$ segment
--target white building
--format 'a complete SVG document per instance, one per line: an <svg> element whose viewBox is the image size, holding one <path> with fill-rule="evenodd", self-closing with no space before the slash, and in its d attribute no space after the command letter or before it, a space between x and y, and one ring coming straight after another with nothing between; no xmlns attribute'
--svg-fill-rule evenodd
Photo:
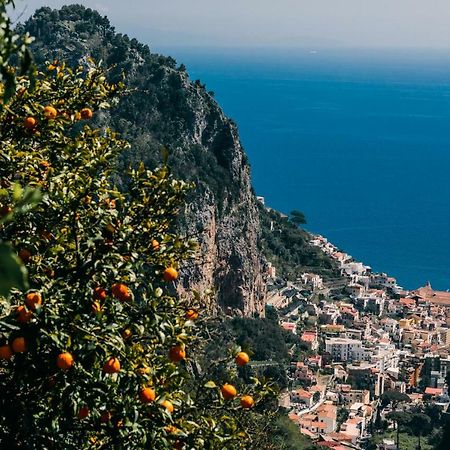
<svg viewBox="0 0 450 450"><path fill-rule="evenodd" d="M338 361L360 361L365 360L366 354L366 349L364 349L360 340L344 338L331 338L325 340L326 347L326 351L332 355L333 360Z"/></svg>

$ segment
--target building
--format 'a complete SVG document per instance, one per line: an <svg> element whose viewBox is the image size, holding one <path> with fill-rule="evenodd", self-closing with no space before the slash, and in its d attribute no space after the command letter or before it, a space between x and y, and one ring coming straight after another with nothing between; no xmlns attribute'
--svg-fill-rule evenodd
<svg viewBox="0 0 450 450"><path fill-rule="evenodd" d="M362 342L359 340L344 338L330 338L325 340L326 351L332 355L333 361L351 362L352 361L360 361L364 359L364 351L362 346Z"/></svg>

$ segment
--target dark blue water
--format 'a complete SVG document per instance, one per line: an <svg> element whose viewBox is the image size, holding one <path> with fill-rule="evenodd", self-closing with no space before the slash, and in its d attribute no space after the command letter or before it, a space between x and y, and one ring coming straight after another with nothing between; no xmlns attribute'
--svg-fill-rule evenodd
<svg viewBox="0 0 450 450"><path fill-rule="evenodd" d="M265 197L267 204L286 213L294 209L301 209L307 216L309 230L325 235L338 246L375 269L396 276L400 284L407 288L415 288L430 280L434 288L450 289L450 52L402 52L320 51L314 54L307 51L276 52L260 50L255 51L164 49L186 64L193 79L199 78L213 91L226 113L237 122L243 143L250 160L256 193Z"/></svg>

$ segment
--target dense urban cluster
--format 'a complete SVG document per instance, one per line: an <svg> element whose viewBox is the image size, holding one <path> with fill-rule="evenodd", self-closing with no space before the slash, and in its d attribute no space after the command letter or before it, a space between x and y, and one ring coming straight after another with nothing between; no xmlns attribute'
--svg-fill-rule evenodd
<svg viewBox="0 0 450 450"><path fill-rule="evenodd" d="M423 411L430 408L439 416L446 411L450 402L447 384L450 367L450 292L435 291L430 284L410 292L399 286L394 278L383 273L375 273L367 266L341 251L324 237L315 235L310 242L337 261L342 276L326 280L314 273L300 273L297 282L285 282L276 277L276 268L269 265L269 306L277 309L281 328L298 336L303 351L299 360L292 360L288 372L289 388L280 396L280 406L286 408L290 418L316 445L341 450L352 448L376 448L386 450L400 448L396 432L400 427L400 413L409 421L421 413L426 423L430 420ZM423 433L431 433L433 423Z"/></svg>

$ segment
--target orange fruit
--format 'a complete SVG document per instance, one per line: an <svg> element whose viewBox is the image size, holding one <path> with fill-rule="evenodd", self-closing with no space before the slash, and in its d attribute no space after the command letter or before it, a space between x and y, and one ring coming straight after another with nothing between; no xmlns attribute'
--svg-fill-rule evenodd
<svg viewBox="0 0 450 450"><path fill-rule="evenodd" d="M43 111L44 115L47 119L55 119L57 116L57 111L54 107L50 106L46 106Z"/></svg>
<svg viewBox="0 0 450 450"><path fill-rule="evenodd" d="M111 290L114 297L123 302L128 301L131 299L131 293L129 289L125 284L121 283L117 283L113 285Z"/></svg>
<svg viewBox="0 0 450 450"><path fill-rule="evenodd" d="M151 244L154 251L158 251L160 247L160 246L159 242L155 239L153 239Z"/></svg>
<svg viewBox="0 0 450 450"><path fill-rule="evenodd" d="M13 211L12 207L8 206L4 206L0 207L0 218L6 217L9 214Z"/></svg>
<svg viewBox="0 0 450 450"><path fill-rule="evenodd" d="M120 361L116 358L110 358L104 365L103 367L103 371L108 374L112 374L120 372L121 368L121 366Z"/></svg>
<svg viewBox="0 0 450 450"><path fill-rule="evenodd" d="M185 318L189 320L196 320L199 316L199 312L194 309L188 309L185 314Z"/></svg>
<svg viewBox="0 0 450 450"><path fill-rule="evenodd" d="M154 401L156 397L155 391L151 388L149 387L145 387L140 390L139 394L139 398L141 402L146 403L150 403Z"/></svg>
<svg viewBox="0 0 450 450"><path fill-rule="evenodd" d="M93 115L93 111L89 108L83 108L80 112L80 114L81 118L85 120L92 119Z"/></svg>
<svg viewBox="0 0 450 450"><path fill-rule="evenodd" d="M95 314L100 313L102 310L102 308L99 302L97 301L96 301L92 303L91 307L91 311Z"/></svg>
<svg viewBox="0 0 450 450"><path fill-rule="evenodd" d="M230 400L236 397L237 393L236 389L233 385L226 383L221 388L221 392L225 400Z"/></svg>
<svg viewBox="0 0 450 450"><path fill-rule="evenodd" d="M27 249L23 248L25 249L21 249L18 254L19 258L25 263L29 262L29 261L31 258L31 252Z"/></svg>
<svg viewBox="0 0 450 450"><path fill-rule="evenodd" d="M245 366L249 361L250 359L248 354L244 352L240 352L236 355L235 360L236 364L241 367Z"/></svg>
<svg viewBox="0 0 450 450"><path fill-rule="evenodd" d="M71 368L73 366L74 362L73 356L69 352L65 352L60 354L57 356L57 367L61 369L62 370L67 370Z"/></svg>
<svg viewBox="0 0 450 450"><path fill-rule="evenodd" d="M4 346L0 346L0 360L9 360L12 358L13 354L9 345L2 345Z"/></svg>
<svg viewBox="0 0 450 450"><path fill-rule="evenodd" d="M29 322L31 320L32 316L32 312L27 310L25 307L26 306L20 305L16 310L17 315L17 319L20 323L25 324Z"/></svg>
<svg viewBox="0 0 450 450"><path fill-rule="evenodd" d="M13 340L11 345L12 349L15 353L22 353L26 352L27 348L27 346L26 341L24 337L18 337Z"/></svg>
<svg viewBox="0 0 450 450"><path fill-rule="evenodd" d="M42 298L40 294L35 292L31 292L26 295L25 299L25 303L28 308L33 311L35 310L37 305L42 305Z"/></svg>
<svg viewBox="0 0 450 450"><path fill-rule="evenodd" d="M174 407L172 403L168 400L165 400L161 402L160 405L164 407L169 413L173 413L174 409Z"/></svg>
<svg viewBox="0 0 450 450"><path fill-rule="evenodd" d="M132 331L130 329L126 329L124 330L123 330L122 334L122 338L125 340L129 339L132 335Z"/></svg>
<svg viewBox="0 0 450 450"><path fill-rule="evenodd" d="M81 407L77 415L78 418L80 419L84 419L88 417L90 413L90 411L88 407L86 406L82 406L84 407Z"/></svg>
<svg viewBox="0 0 450 450"><path fill-rule="evenodd" d="M112 414L108 411L104 411L101 413L100 420L102 423L106 423L110 421L112 417Z"/></svg>
<svg viewBox="0 0 450 450"><path fill-rule="evenodd" d="M25 118L23 123L24 127L28 129L32 129L36 126L37 122L37 120L33 117L29 117Z"/></svg>
<svg viewBox="0 0 450 450"><path fill-rule="evenodd" d="M100 287L96 287L94 290L93 294L93 298L96 300L103 301L105 300L107 296L107 292L104 288Z"/></svg>
<svg viewBox="0 0 450 450"><path fill-rule="evenodd" d="M166 282L175 281L178 277L178 273L176 269L172 267L169 267L164 270L163 277Z"/></svg>
<svg viewBox="0 0 450 450"><path fill-rule="evenodd" d="M167 425L165 428L165 430L169 433L176 433L178 430L178 428L173 425Z"/></svg>
<svg viewBox="0 0 450 450"><path fill-rule="evenodd" d="M186 358L186 354L184 349L181 345L177 345L173 347L172 347L169 352L169 357L172 362L178 362Z"/></svg>
<svg viewBox="0 0 450 450"><path fill-rule="evenodd" d="M254 401L252 397L248 395L244 395L240 400L240 403L243 408L248 409L252 407L254 403Z"/></svg>

